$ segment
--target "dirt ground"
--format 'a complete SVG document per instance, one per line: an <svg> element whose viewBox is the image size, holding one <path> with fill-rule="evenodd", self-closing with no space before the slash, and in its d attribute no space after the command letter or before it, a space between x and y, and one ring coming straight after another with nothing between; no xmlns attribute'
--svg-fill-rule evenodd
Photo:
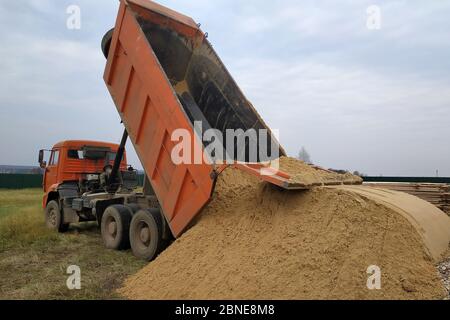
<svg viewBox="0 0 450 320"><path fill-rule="evenodd" d="M345 191L327 188L317 188L311 191L289 192L273 187L237 170L228 169L220 176L213 200L203 213L197 224L187 232L153 262L127 280L118 293L130 299L341 299L442 299L447 295L435 265L427 254L416 230L401 216L382 206ZM367 270L372 264L381 268L382 290L368 290L367 285L368 275Z"/></svg>
<svg viewBox="0 0 450 320"><path fill-rule="evenodd" d="M135 273L145 264L135 258L130 252L119 252L106 250L103 246L96 224L81 224L77 227L72 227L67 234L61 235L45 229L43 212L41 207L42 195L42 190L22 190L18 191L0 190L0 299L115 299L119 298L114 289L120 287L125 276ZM81 269L81 290L70 291L66 286L67 276L66 272L69 265L78 265Z"/></svg>

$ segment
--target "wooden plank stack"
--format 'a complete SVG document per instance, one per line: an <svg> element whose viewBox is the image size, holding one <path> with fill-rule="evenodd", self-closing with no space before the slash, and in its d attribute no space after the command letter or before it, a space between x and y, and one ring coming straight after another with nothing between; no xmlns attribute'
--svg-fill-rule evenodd
<svg viewBox="0 0 450 320"><path fill-rule="evenodd" d="M369 182L364 184L366 185L398 191L404 192L418 197L433 204L443 211L450 215L450 185L446 184L416 183L397 183L379 182L375 183Z"/></svg>

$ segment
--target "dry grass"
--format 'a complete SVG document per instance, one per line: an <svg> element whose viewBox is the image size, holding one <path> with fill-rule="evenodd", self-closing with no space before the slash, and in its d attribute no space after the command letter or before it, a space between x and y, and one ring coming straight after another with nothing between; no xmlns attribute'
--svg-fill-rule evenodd
<svg viewBox="0 0 450 320"><path fill-rule="evenodd" d="M119 252L106 250L102 244L98 229L96 224L81 224L70 229L68 233L63 235L55 233L46 229L41 204L42 194L40 190L22 190L18 191L0 190L0 299L112 299L119 298L114 294L115 288L119 287L126 276L134 273L145 265L144 263L134 258L130 252ZM82 289L73 291L67 289L66 284L67 277L66 270L69 265L78 265L81 269Z"/></svg>

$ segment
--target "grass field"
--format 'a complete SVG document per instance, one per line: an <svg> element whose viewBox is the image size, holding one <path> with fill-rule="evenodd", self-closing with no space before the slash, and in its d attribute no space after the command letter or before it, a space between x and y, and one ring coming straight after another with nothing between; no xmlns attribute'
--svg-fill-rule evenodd
<svg viewBox="0 0 450 320"><path fill-rule="evenodd" d="M41 207L42 191L37 189L28 190L0 190L0 299L119 299L114 290L119 287L126 276L134 273L146 264L137 259L129 252L119 252L107 250L103 247L97 223L82 224L72 227L67 234L58 234L46 229L44 222L44 215ZM81 290L69 290L65 284L69 275L66 272L69 265L78 265L81 269Z"/></svg>

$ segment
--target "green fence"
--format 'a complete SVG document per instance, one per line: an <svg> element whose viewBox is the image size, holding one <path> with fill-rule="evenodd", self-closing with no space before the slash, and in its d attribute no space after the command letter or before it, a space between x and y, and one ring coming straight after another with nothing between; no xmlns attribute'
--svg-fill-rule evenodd
<svg viewBox="0 0 450 320"><path fill-rule="evenodd" d="M42 188L42 183L43 179L42 175L36 174L0 174L0 189L19 189L38 188ZM144 180L144 175L138 175L139 186L143 186Z"/></svg>
<svg viewBox="0 0 450 320"><path fill-rule="evenodd" d="M36 174L0 174L0 188L9 189L16 189L37 188L42 188L42 175Z"/></svg>
<svg viewBox="0 0 450 320"><path fill-rule="evenodd" d="M446 177L441 177L443 178L437 177L363 177L364 181L367 182L385 182L406 183L431 183L450 184L450 178Z"/></svg>
<svg viewBox="0 0 450 320"><path fill-rule="evenodd" d="M144 174L140 174L139 176L138 174L138 181L140 187L141 185L141 188L144 184L145 176Z"/></svg>

